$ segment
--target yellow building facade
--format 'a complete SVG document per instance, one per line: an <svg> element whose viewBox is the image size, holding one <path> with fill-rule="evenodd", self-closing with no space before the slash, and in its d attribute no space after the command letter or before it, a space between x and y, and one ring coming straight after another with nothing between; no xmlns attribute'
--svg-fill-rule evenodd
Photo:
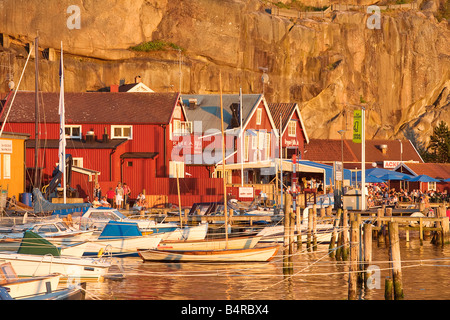
<svg viewBox="0 0 450 320"><path fill-rule="evenodd" d="M10 198L15 195L17 201L20 201L19 195L25 192L25 158L26 154L25 141L29 138L29 134L3 132L0 138L0 188L3 193L7 191L7 197Z"/></svg>

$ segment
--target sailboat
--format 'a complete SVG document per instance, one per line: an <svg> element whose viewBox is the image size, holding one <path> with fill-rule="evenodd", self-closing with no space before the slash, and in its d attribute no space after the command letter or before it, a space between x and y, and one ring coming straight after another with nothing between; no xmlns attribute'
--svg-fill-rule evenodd
<svg viewBox="0 0 450 320"><path fill-rule="evenodd" d="M221 74L219 75L220 89L221 127L222 135L222 175L224 186L224 206L225 228L225 238L221 243L219 249L208 247L206 241L200 245L205 246L204 250L194 249L199 248L200 244L194 244L187 250L168 250L164 249L150 250L144 250L138 249L138 253L144 261L186 262L184 261L197 262L261 262L270 261L277 253L279 249L279 245L264 247L255 247L243 249L231 249L229 245L233 242L228 238L228 218L226 186L225 169L225 143L223 117L222 88ZM182 246L188 247L188 243L176 243L179 248ZM246 242L249 240L244 240L244 246Z"/></svg>

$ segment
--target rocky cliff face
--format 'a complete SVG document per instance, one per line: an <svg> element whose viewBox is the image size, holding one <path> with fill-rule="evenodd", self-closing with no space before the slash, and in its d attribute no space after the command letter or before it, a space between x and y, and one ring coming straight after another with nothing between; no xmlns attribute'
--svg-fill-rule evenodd
<svg viewBox="0 0 450 320"><path fill-rule="evenodd" d="M450 34L448 21L438 22L430 12L436 10L433 2L424 6L425 10L387 10L381 12L380 29L369 29L366 23L371 14L357 11L333 11L327 16L316 19L294 19L270 14L268 2L253 0L181 0L177 1L145 0L126 1L120 0L69 0L60 1L44 0L37 3L21 0L0 0L0 32L9 36L0 55L2 91L6 90L8 72L14 69L14 79L17 84L27 53L25 43L32 42L38 30L40 49L54 48L58 51L63 40L65 53L66 91L98 90L123 80L130 83L137 74L155 91L180 91L186 93L210 93L219 91L218 74L222 73L224 92L238 92L241 86L244 93L264 92L270 102L299 102L310 138L338 138L338 130L347 129L346 137L351 138L352 111L362 103L366 106L367 138L397 138L406 135L426 144L434 124L442 119L450 123ZM55 91L59 89L58 78L59 56L53 61L40 58L40 81L42 91ZM162 40L176 44L182 51L171 49L149 52L129 51L130 46L153 40ZM20 89L34 90L34 66L29 65ZM72 5L77 5L80 15L80 29L69 29L68 24L76 22L73 11L66 11ZM261 78L264 70L269 77L269 82L263 85Z"/></svg>

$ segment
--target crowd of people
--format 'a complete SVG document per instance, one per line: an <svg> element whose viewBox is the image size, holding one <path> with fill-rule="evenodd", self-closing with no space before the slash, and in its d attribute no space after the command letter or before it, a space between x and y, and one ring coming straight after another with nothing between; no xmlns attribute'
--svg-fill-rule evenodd
<svg viewBox="0 0 450 320"><path fill-rule="evenodd" d="M93 207L108 207L120 209L125 209L130 202L131 190L129 186L125 183L119 182L114 190L111 186L106 193L102 195L102 190L99 183L95 184L93 195L94 200L92 202ZM135 201L134 206L137 206L141 208L145 208L145 195L142 193L140 193Z"/></svg>
<svg viewBox="0 0 450 320"><path fill-rule="evenodd" d="M385 184L374 184L368 187L368 197L367 201L368 207L381 206L381 205L392 206L397 206L399 202L415 204L423 203L426 207L430 202L437 203L448 202L450 199L450 195L445 192L444 193L431 190L426 191L428 192L422 192L421 190L417 189L410 191L403 189L401 189L398 191L394 188L389 189Z"/></svg>

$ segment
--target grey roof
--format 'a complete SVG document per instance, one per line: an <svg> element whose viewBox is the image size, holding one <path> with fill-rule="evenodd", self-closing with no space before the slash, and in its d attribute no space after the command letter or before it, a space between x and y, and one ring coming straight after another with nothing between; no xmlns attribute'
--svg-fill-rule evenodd
<svg viewBox="0 0 450 320"><path fill-rule="evenodd" d="M221 130L220 94L209 94L205 95L197 94L182 94L181 97L183 101L188 120L194 123L196 121L201 121L202 127L202 131L205 132L209 129L214 129ZM230 108L233 103L239 104L240 100L239 94L222 94L222 100L224 119L224 129L231 129L232 110ZM243 110L242 115L245 123L252 111L261 99L263 94L243 94L242 97ZM189 99L197 99L197 104L195 108L189 108ZM194 125L194 131L195 129L195 123Z"/></svg>

